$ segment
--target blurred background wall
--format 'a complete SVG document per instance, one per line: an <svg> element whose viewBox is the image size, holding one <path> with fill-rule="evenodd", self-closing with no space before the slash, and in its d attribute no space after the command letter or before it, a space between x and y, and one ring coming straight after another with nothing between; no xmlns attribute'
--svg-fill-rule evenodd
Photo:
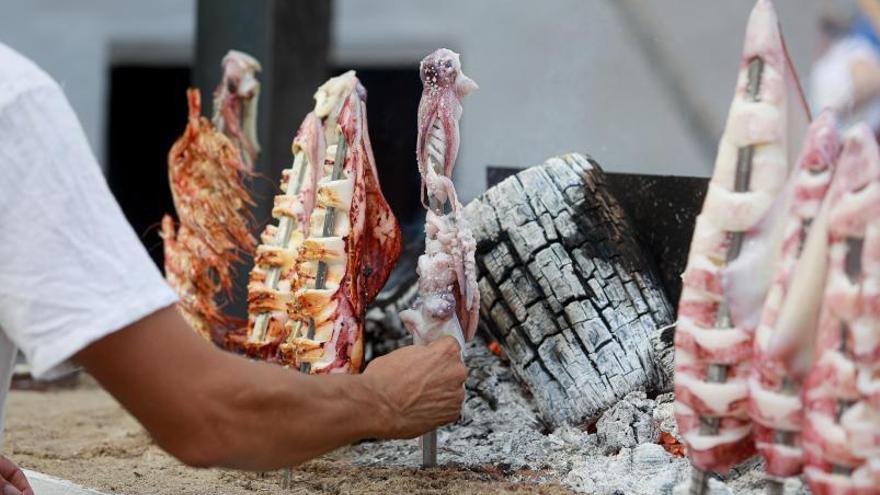
<svg viewBox="0 0 880 495"><path fill-rule="evenodd" d="M461 52L464 69L482 88L467 99L462 127L462 146L456 178L463 199L468 200L483 190L486 165L527 166L559 152L580 151L591 153L607 170L705 176L710 172L715 145L732 92L745 23L752 1L556 0L537 2L526 0L408 0L334 0L330 66L337 70L347 67L415 70L420 58L440 45ZM194 0L28 0L0 0L0 40L34 59L63 85L102 164L109 160L111 68L115 66L189 67L193 58L196 4ZM826 0L776 0L788 45L799 70L805 75L817 48L817 19ZM185 123L182 116L164 124L165 151ZM393 117L415 122L415 114L400 114ZM137 112L136 100L125 106L128 112ZM414 141L400 144L410 150Z"/></svg>
<svg viewBox="0 0 880 495"><path fill-rule="evenodd" d="M110 69L115 64L159 65L190 65L192 61L195 5L195 0L84 0L80 1L52 0L0 0L0 42L7 44L35 61L60 82L77 114L102 165L106 165L110 86Z"/></svg>

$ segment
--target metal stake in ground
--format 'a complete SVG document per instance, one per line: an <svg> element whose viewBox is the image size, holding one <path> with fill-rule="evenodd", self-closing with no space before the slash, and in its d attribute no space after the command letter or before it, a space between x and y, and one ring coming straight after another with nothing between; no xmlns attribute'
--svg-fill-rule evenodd
<svg viewBox="0 0 880 495"><path fill-rule="evenodd" d="M420 443L422 462L422 467L435 467L437 464L437 431L433 430L420 436ZM427 194L430 209L439 215L446 215L450 213L452 209L451 202L447 199L442 205L439 200L430 194ZM417 344L428 344L428 342L413 342Z"/></svg>
<svg viewBox="0 0 880 495"><path fill-rule="evenodd" d="M747 192L749 189L754 151L753 144L739 149L738 153L734 184L734 192ZM747 97L752 101L758 101L764 62L760 57L755 57L749 62L747 88ZM709 473L693 466L690 495L705 495L708 491ZM730 242L726 258L727 263L736 259L740 254L744 238L744 232L729 232ZM700 435L717 435L719 430L720 418L712 416L700 416ZM708 366L706 381L718 383L726 382L727 376L727 366L713 363ZM716 328L729 328L731 324L730 312L726 302L722 300L716 315Z"/></svg>
<svg viewBox="0 0 880 495"><path fill-rule="evenodd" d="M340 180L346 155L346 143L341 130L337 130L337 146L333 169L331 175L331 180ZM322 231L322 237L327 237L332 234L336 209L333 207L328 207L325 211L324 223ZM316 276L314 289L324 289L326 284L327 267L325 261L319 261ZM283 473L282 488L287 489L292 488L292 468L286 468ZM313 318L309 318L309 327L307 331L307 338L313 339L315 334L315 323ZM309 374L311 369L310 363L305 362L300 364L299 370L303 373Z"/></svg>

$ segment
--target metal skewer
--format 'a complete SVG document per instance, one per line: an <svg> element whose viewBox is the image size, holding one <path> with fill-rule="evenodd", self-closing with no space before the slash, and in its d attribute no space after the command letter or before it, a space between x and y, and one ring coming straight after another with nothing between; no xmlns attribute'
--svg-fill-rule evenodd
<svg viewBox="0 0 880 495"><path fill-rule="evenodd" d="M847 247L847 251L844 264L844 270L850 282L857 283L862 270L861 259L864 238L849 237L846 239ZM846 322L841 322L840 329L840 339L839 350L845 357L852 358L851 353L847 345L847 336L849 328ZM837 401L836 419L839 421L842 415L853 405L852 401L841 399ZM832 470L833 474L848 475L852 474L852 468L843 465L833 464Z"/></svg>
<svg viewBox="0 0 880 495"><path fill-rule="evenodd" d="M765 493L768 495L784 495L784 488L785 478L766 476L765 483ZM773 443L786 446L794 446L795 440L795 432L786 430L775 429L773 437ZM804 247L808 231L812 223L812 219L805 219L801 222L800 231L800 238L796 253L800 256ZM779 388L780 393L791 396L797 395L799 391L795 384L787 377L783 377L782 382Z"/></svg>
<svg viewBox="0 0 880 495"><path fill-rule="evenodd" d="M345 157L347 152L345 139L340 130L337 130L337 145L333 168L331 174L331 180L335 181L341 178L344 166ZM327 237L331 235L334 227L336 207L329 207L325 209L324 223L322 231L322 237ZM325 261L319 260L317 268L314 289L326 289L326 280L328 267ZM310 316L306 337L313 340L316 329L314 318ZM300 363L300 371L303 373L309 373L311 369L311 365L307 362Z"/></svg>
<svg viewBox="0 0 880 495"><path fill-rule="evenodd" d="M745 192L749 190L754 152L753 144L738 149L737 163L734 181L734 192ZM755 57L748 64L748 78L746 90L747 97L752 101L759 101L761 80L764 64L763 60L759 57ZM705 495L708 491L709 473L694 466L692 470L691 486L689 491L691 495ZM745 232L729 232L729 239L730 243L726 257L727 264L736 259L741 252ZM713 363L708 365L706 382L721 383L726 382L728 367L725 365ZM717 435L720 424L720 418L712 416L700 416L700 435ZM722 300L717 311L715 328L729 328L731 324L730 312L726 301Z"/></svg>
<svg viewBox="0 0 880 495"><path fill-rule="evenodd" d="M422 460L421 464L423 468L437 467L437 454L438 446L436 429L424 434L420 437L420 442L421 456ZM438 199L428 194L429 207L438 215L445 215L452 211L452 207L449 198L441 204ZM453 317L458 318L455 315Z"/></svg>
<svg viewBox="0 0 880 495"><path fill-rule="evenodd" d="M295 196L300 193L308 164L307 154L300 150L295 155L291 171L297 175L294 185L289 183L285 192L285 196ZM273 244L278 247L286 247L290 240L295 224L295 219L284 215L279 221ZM269 320L270 313L265 312L257 315L254 324L254 329L250 337L250 342L259 342L264 339ZM271 266L266 273L265 285L271 290L276 290L280 278L281 268L277 266Z"/></svg>
<svg viewBox="0 0 880 495"><path fill-rule="evenodd" d="M768 495L782 495L784 491L785 478L767 475L765 479L765 493ZM773 435L773 443L781 445L790 446L794 446L795 433L791 431L775 429ZM784 377L778 392L788 395L796 395L798 391L795 386L788 377Z"/></svg>
<svg viewBox="0 0 880 495"><path fill-rule="evenodd" d="M433 430L424 434L420 437L421 465L424 468L436 467L438 458L437 453L438 449L437 434L437 430ZM428 175L432 173L443 176L443 157L446 150L439 149L434 139L429 139L428 146L435 153L428 153L428 159L431 163L431 170L426 171ZM449 214L452 210L451 199L447 197L442 203L438 198L430 194L430 190L426 188L425 195L428 200L428 207L436 214L440 216ZM442 135L443 131L439 119L434 122L432 129L432 138L436 135ZM457 315L452 316L457 318Z"/></svg>
<svg viewBox="0 0 880 495"><path fill-rule="evenodd" d="M341 131L337 131L337 145L333 169L331 173L331 180L338 180L341 178L346 154L346 143ZM322 237L327 237L332 233L334 225L334 219L336 211L335 207L327 207L325 211L324 223L322 231ZM319 261L316 274L315 284L314 289L324 289L326 286L327 266L325 261ZM282 488L287 489L292 488L292 468L286 468L283 473ZM310 317L306 336L309 340L314 338L316 328L314 318ZM310 373L311 367L310 363L304 362L299 365L299 371L306 374ZM295 336L295 331L288 337L292 340Z"/></svg>
<svg viewBox="0 0 880 495"><path fill-rule="evenodd" d="M295 184L288 184L285 194L289 196L295 196L300 193L308 164L308 160L305 153L300 150L295 155L292 171L296 173ZM285 216L280 219L274 242L274 246L285 247L289 243L294 227L295 219ZM253 340L258 342L264 339L269 319L270 313L261 313L256 316L253 335ZM280 267L273 266L268 269L265 284L271 289L277 289L281 271ZM292 485L292 468L283 469L282 489L289 489Z"/></svg>

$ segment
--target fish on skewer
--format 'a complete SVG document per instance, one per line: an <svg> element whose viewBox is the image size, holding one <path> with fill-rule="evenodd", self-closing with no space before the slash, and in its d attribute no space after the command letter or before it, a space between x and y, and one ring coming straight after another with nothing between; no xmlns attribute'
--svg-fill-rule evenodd
<svg viewBox="0 0 880 495"><path fill-rule="evenodd" d="M417 161L422 180L422 202L426 209L425 252L418 260L418 295L412 307L400 313L401 321L413 335L415 344L427 344L443 336L453 336L462 345L473 337L477 327L479 306L479 292L477 287L475 257L476 243L457 197L451 177L459 147L459 121L462 112L461 99L477 88L476 83L462 73L459 55L447 49L440 49L423 58L420 68L423 91L418 114ZM422 436L422 465L428 467L436 464L436 431Z"/></svg>
<svg viewBox="0 0 880 495"><path fill-rule="evenodd" d="M214 113L211 121L217 130L227 136L241 152L242 162L247 172L253 172L256 160L261 150L257 137L257 110L260 88L260 83L256 76L262 69L261 64L253 57L241 51L231 50L222 59L223 76L221 82L215 90L213 96Z"/></svg>
<svg viewBox="0 0 880 495"><path fill-rule="evenodd" d="M248 286L249 322L243 346L248 354L313 373L359 372L363 361L363 318L366 307L383 286L399 256L401 248L399 225L381 191L367 128L366 92L353 71L326 81L315 94L316 106L301 125L293 144L294 164L282 174L282 194L276 197L272 215L279 220L263 232Z"/></svg>
<svg viewBox="0 0 880 495"><path fill-rule="evenodd" d="M252 163L259 148L252 133L252 144L231 139L201 115L201 98L198 90L187 90L189 112L187 125L183 134L173 145L168 156L169 181L179 225L169 216L163 217L161 235L163 240L166 278L180 298L178 307L194 329L205 338L220 343L228 331L241 323L222 313L224 293L227 298L232 288L234 265L253 252L256 241L251 233L253 219L248 208L254 204L246 183L253 167L242 161L247 157ZM254 76L260 66L253 58L240 52L231 51L224 59L222 80L215 93L226 95L215 101L218 125L226 130L242 128L239 119L252 120L259 86ZM249 89L228 93L229 89L244 86Z"/></svg>
<svg viewBox="0 0 880 495"><path fill-rule="evenodd" d="M873 467L876 463L880 438L880 422L871 400L872 369L878 364L876 343L880 329L875 315L865 309L877 282L879 255L876 223L880 212L880 151L873 134L865 124L859 124L847 133L829 198L827 276L815 347L814 363L804 382L803 401L805 410L802 437L805 461L804 472L812 492L817 495L878 494L880 489L874 480Z"/></svg>
<svg viewBox="0 0 880 495"><path fill-rule="evenodd" d="M698 216L685 272L675 340L675 409L677 422L695 470L690 493L705 494L709 471L723 473L755 453L751 422L748 413L748 379L751 367L752 339L769 285L783 232L780 212L787 211L784 187L790 174L790 148L799 149L797 139L809 116L787 55L773 4L768 0L758 0L750 14L736 89L703 208Z"/></svg>
<svg viewBox="0 0 880 495"><path fill-rule="evenodd" d="M757 450L764 456L767 474L773 477L782 478L799 474L804 464L800 438L802 411L800 395L804 371L803 363L793 363L791 358L811 353L810 349L790 346L782 353L770 344L779 345L780 337L775 332L797 331L800 342L807 341L815 331L815 320L792 322L788 314L809 312L805 306L804 288L812 286L812 292L821 294L821 289L824 285L824 271L810 265L814 260L804 260L800 263L808 235L813 235L811 228L816 222L831 184L841 145L834 113L826 109L808 128L801 154L793 177L793 197L785 223L785 235L773 284L768 292L760 323L755 333L751 375L749 381L749 412L754 424L754 434ZM828 234L823 220L819 220L820 226L815 235L820 238ZM809 271L816 274L811 281L803 280ZM824 251L814 255L810 249L808 256L824 256Z"/></svg>

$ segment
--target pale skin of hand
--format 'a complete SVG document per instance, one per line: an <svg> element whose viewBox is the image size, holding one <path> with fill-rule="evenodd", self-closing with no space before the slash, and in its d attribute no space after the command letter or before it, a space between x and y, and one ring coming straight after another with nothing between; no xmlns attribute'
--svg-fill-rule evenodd
<svg viewBox="0 0 880 495"><path fill-rule="evenodd" d="M0 456L0 495L34 495L34 492L24 474L14 463L4 456Z"/></svg>
<svg viewBox="0 0 880 495"><path fill-rule="evenodd" d="M466 369L461 361L459 343L447 336L427 346L409 346L374 360L361 375L310 376L272 364L252 361L218 349L194 334L173 306L161 310L86 347L74 357L149 431L158 445L188 465L200 467L223 467L262 471L294 466L334 449L362 439L412 438L458 418L463 400Z"/></svg>

